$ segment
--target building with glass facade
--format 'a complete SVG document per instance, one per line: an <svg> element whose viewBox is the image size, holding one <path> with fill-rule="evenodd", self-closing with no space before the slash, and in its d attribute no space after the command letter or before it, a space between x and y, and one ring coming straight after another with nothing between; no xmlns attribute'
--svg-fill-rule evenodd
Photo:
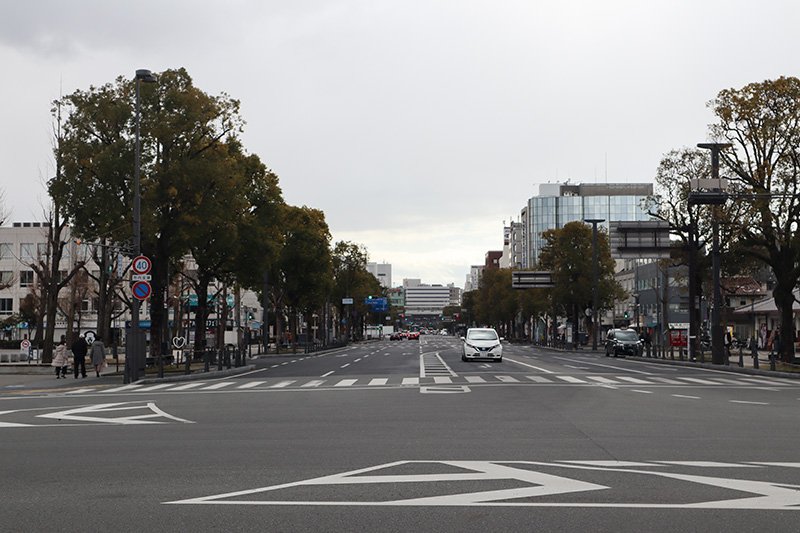
<svg viewBox="0 0 800 533"><path fill-rule="evenodd" d="M610 221L642 221L651 219L646 210L644 200L653 193L653 184L647 183L571 184L566 183L540 184L538 196L530 198L522 213L521 219L525 225L526 254L522 265L523 269L535 267L542 249L545 244L542 233L551 229L558 229L570 222L588 219L602 219L606 221L598 225L607 229Z"/></svg>

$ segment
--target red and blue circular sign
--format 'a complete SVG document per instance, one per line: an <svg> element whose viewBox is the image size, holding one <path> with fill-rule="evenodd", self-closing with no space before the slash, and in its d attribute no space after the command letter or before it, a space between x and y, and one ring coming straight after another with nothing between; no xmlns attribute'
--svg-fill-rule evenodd
<svg viewBox="0 0 800 533"><path fill-rule="evenodd" d="M139 300L144 300L150 297L152 290L149 282L145 281L136 281L132 286L131 290L134 297Z"/></svg>

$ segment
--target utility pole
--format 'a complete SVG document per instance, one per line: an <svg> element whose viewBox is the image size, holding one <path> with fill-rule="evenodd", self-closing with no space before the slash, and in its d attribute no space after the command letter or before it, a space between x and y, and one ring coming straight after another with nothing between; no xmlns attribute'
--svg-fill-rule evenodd
<svg viewBox="0 0 800 533"><path fill-rule="evenodd" d="M598 245L597 240L598 224L604 222L606 219L586 219L583 221L592 225L592 251L593 273L592 300L592 315L591 313L593 327L592 338L592 350L596 351L598 347L599 320L598 311L599 304L598 303L599 282Z"/></svg>

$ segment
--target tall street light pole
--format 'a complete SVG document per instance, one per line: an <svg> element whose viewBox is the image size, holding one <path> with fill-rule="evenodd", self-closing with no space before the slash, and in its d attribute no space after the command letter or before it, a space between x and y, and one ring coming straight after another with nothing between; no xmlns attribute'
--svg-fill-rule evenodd
<svg viewBox="0 0 800 533"><path fill-rule="evenodd" d="M133 257L139 256L141 252L141 208L140 173L140 83L153 83L157 80L150 70L140 69L135 72L135 152L134 175L133 222ZM126 364L124 380L125 384L139 380L140 367L143 366L145 343L139 326L140 300L132 297L130 338L126 341Z"/></svg>
<svg viewBox="0 0 800 533"><path fill-rule="evenodd" d="M701 193L708 197L703 203L712 205L712 262L713 284L713 303L711 324L712 362L716 364L725 364L725 352L723 344L723 326L721 322L721 313L722 301L720 279L721 266L719 244L719 226L718 213L719 205L728 200L719 176L719 154L721 150L732 146L727 143L699 143L697 147L711 150L712 160L712 182L708 188L712 189L710 193Z"/></svg>
<svg viewBox="0 0 800 533"><path fill-rule="evenodd" d="M592 321L593 325L592 344L592 350L596 352L598 345L598 332L599 326L598 305L598 291L599 275L597 235L598 230L597 225L605 221L605 219L584 219L585 223L592 224L592 247L593 275L592 298Z"/></svg>

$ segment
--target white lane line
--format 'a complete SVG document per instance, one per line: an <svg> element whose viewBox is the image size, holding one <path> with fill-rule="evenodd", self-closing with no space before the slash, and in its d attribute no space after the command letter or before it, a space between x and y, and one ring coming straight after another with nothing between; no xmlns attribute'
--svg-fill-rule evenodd
<svg viewBox="0 0 800 533"><path fill-rule="evenodd" d="M325 380L312 380L300 386L304 388L317 387L325 383Z"/></svg>
<svg viewBox="0 0 800 533"><path fill-rule="evenodd" d="M296 380L285 380L287 381L282 381L270 386L269 388L284 388L294 383L295 383Z"/></svg>
<svg viewBox="0 0 800 533"><path fill-rule="evenodd" d="M65 394L79 394L92 391L96 389L93 388L82 388L78 389L65 392Z"/></svg>
<svg viewBox="0 0 800 533"><path fill-rule="evenodd" d="M329 372L324 374L319 377L326 377L334 373L336 371L331 371Z"/></svg>
<svg viewBox="0 0 800 533"><path fill-rule="evenodd" d="M529 375L525 376L525 377L537 383L552 383L552 380L539 376Z"/></svg>
<svg viewBox="0 0 800 533"><path fill-rule="evenodd" d="M448 376L434 376L434 383L439 384L452 384L452 379Z"/></svg>
<svg viewBox="0 0 800 533"><path fill-rule="evenodd" d="M530 368L531 368L546 374L553 374L554 372L546 369L525 363L522 362L517 360L509 359L507 356L504 360L514 363Z"/></svg>
<svg viewBox="0 0 800 533"><path fill-rule="evenodd" d="M417 377L404 377L402 381L402 385L419 385L419 378Z"/></svg>
<svg viewBox="0 0 800 533"><path fill-rule="evenodd" d="M586 376L586 378L595 381L606 384L619 384L617 381L607 378L603 376Z"/></svg>
<svg viewBox="0 0 800 533"><path fill-rule="evenodd" d="M632 392L634 392L646 394L652 394L653 392L654 391L640 390L631 389Z"/></svg>
<svg viewBox="0 0 800 533"><path fill-rule="evenodd" d="M165 388L167 387L171 387L175 384L173 383L168 383L164 384L161 384L149 386L137 389L137 392L141 392L152 391Z"/></svg>
<svg viewBox="0 0 800 533"><path fill-rule="evenodd" d="M501 382L508 383L519 383L519 380L511 376L504 375L500 375L495 377Z"/></svg>
<svg viewBox="0 0 800 533"><path fill-rule="evenodd" d="M348 363L343 365L339 368L345 368L351 365L349 364L351 363Z"/></svg>
<svg viewBox="0 0 800 533"><path fill-rule="evenodd" d="M700 399L700 397L687 395L673 394L672 396L677 398L694 399Z"/></svg>
<svg viewBox="0 0 800 533"><path fill-rule="evenodd" d="M275 368L281 365L275 364L273 366L272 364L270 368Z"/></svg>
<svg viewBox="0 0 800 533"><path fill-rule="evenodd" d="M104 390L103 392L117 392L136 389L142 386L143 385L135 384L128 384L130 385L126 385L109 389Z"/></svg>
<svg viewBox="0 0 800 533"><path fill-rule="evenodd" d="M572 376L556 376L556 378L557 378L570 383L586 383L586 381L577 378Z"/></svg>
<svg viewBox="0 0 800 533"><path fill-rule="evenodd" d="M466 381L470 383L485 383L486 381L480 376L465 376Z"/></svg>
<svg viewBox="0 0 800 533"><path fill-rule="evenodd" d="M234 382L220 382L222 383L217 383L213 385L199 389L200 390L215 390L223 388L230 385L234 385L236 383Z"/></svg>
<svg viewBox="0 0 800 533"><path fill-rule="evenodd" d="M207 384L204 382L197 382L195 383L191 383L178 386L171 389L169 390L173 391L177 391L186 390L197 387L202 386Z"/></svg>
<svg viewBox="0 0 800 533"><path fill-rule="evenodd" d="M637 384L647 384L651 386L652 382L636 378L625 376L613 376L617 379Z"/></svg>
<svg viewBox="0 0 800 533"><path fill-rule="evenodd" d="M734 403L742 404L757 405L769 405L769 403L765 402L746 401L740 400L729 400L729 402Z"/></svg>
<svg viewBox="0 0 800 533"><path fill-rule="evenodd" d="M367 384L371 386L384 385L388 382L388 378L374 378Z"/></svg>
<svg viewBox="0 0 800 533"><path fill-rule="evenodd" d="M266 383L266 381L252 381L247 383L246 383L236 388L241 389L247 389L255 387L264 383Z"/></svg>
<svg viewBox="0 0 800 533"><path fill-rule="evenodd" d="M750 383L739 381L741 380L728 379L719 377L715 377L714 380L720 382L728 384L738 385L739 386L750 385Z"/></svg>
<svg viewBox="0 0 800 533"><path fill-rule="evenodd" d="M340 381L333 386L338 387L344 387L351 386L357 382L357 379L345 379Z"/></svg>
<svg viewBox="0 0 800 533"><path fill-rule="evenodd" d="M286 361L288 362L284 362L280 363L280 367L281 366L288 364L290 362Z"/></svg>
<svg viewBox="0 0 800 533"><path fill-rule="evenodd" d="M357 358L359 359L356 359L352 362L357 362L361 361L361 358Z"/></svg>
<svg viewBox="0 0 800 533"><path fill-rule="evenodd" d="M720 383L713 381L708 380L699 378L684 377L680 377L681 380L695 383L711 385L719 385Z"/></svg>

